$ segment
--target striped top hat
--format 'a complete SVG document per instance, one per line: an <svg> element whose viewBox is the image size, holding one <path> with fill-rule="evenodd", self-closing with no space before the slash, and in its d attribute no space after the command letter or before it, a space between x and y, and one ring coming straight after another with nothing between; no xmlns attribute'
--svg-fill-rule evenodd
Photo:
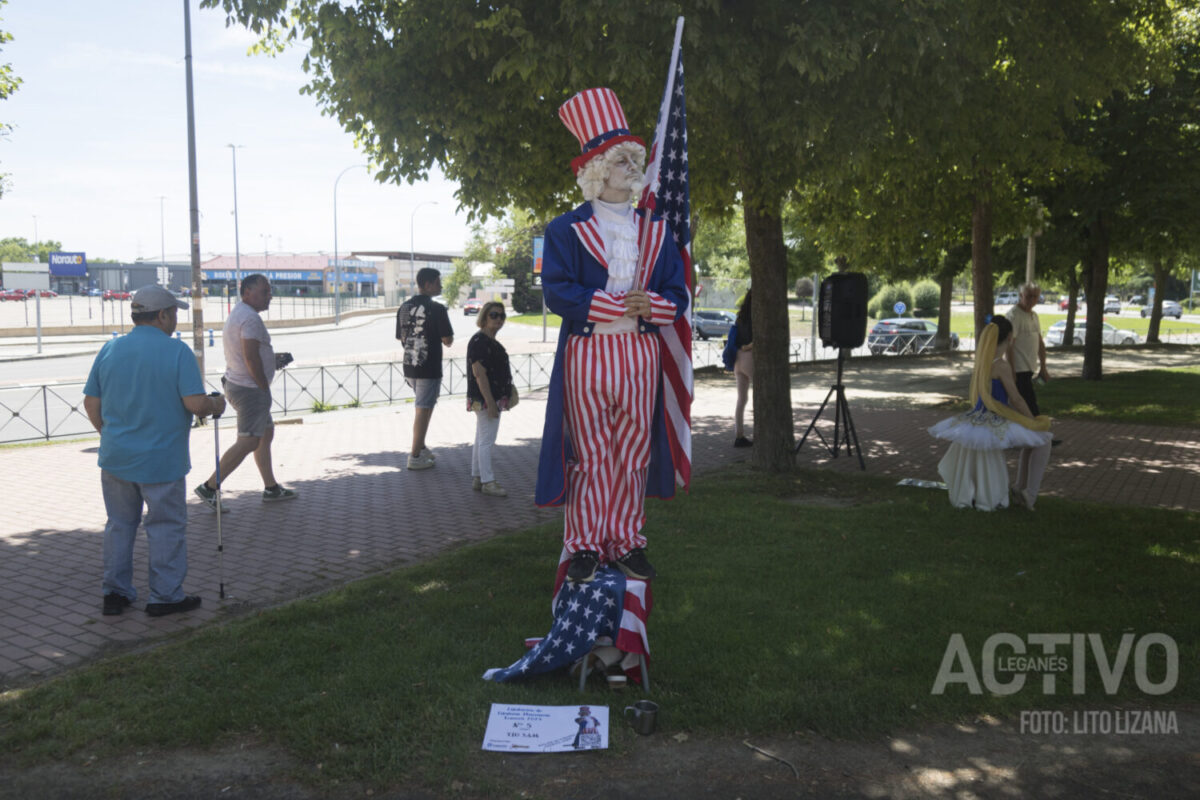
<svg viewBox="0 0 1200 800"><path fill-rule="evenodd" d="M582 153L570 162L575 175L590 160L615 145L624 142L633 142L645 148L644 140L631 134L623 110L617 97L610 88L594 88L579 92L561 106L558 113L564 124L580 142Z"/></svg>

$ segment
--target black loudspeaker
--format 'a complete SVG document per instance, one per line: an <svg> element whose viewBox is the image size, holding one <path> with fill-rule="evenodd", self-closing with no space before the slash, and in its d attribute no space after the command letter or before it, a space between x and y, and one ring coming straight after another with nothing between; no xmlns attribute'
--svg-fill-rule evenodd
<svg viewBox="0 0 1200 800"><path fill-rule="evenodd" d="M867 316L867 278L863 273L835 273L822 281L820 288L819 323L819 334L824 346L853 349L861 346L865 340Z"/></svg>

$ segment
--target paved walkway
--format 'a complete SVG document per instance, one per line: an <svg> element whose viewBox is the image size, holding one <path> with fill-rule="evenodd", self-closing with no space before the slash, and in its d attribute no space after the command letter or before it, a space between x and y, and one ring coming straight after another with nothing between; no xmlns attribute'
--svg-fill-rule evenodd
<svg viewBox="0 0 1200 800"><path fill-rule="evenodd" d="M292 503L262 504L257 470L247 461L225 484L230 513L223 518L224 564L222 573L216 551L215 515L192 496L189 500L190 571L185 588L204 597L204 607L190 614L151 620L140 611L145 597L120 617L100 615L101 542L104 519L94 441L0 449L0 485L6 486L0 541L0 691L130 646L150 642L239 610L264 607L431 556L452 547L561 518L560 511L536 509L532 501L536 456L545 406L543 393L532 393L501 424L495 467L511 494L507 499L487 498L470 490L469 463L475 420L462 409L462 398L444 399L433 419L429 442L439 455L436 469L410 473L404 468L412 421L411 405L357 409L303 417L300 424L279 425L274 448L277 475L302 495ZM1058 430L1067 443L1055 451L1044 494L1078 499L1200 511L1200 431L1064 421ZM940 449L924 429L948 412L931 407L964 392L970 360L953 356L911 359L858 359L847 368L849 400L870 474L935 480ZM748 455L731 447L732 379L724 375L700 375L696 386L694 460L699 473L717 470ZM797 429L802 433L828 390L832 368L818 364L795 373L793 384ZM190 487L208 473L214 458L214 427L193 431ZM800 453L800 465L857 471L857 459L833 458L812 439ZM135 585L145 592L145 540L141 536L135 554ZM220 425L222 449L233 440L232 420ZM1172 363L1196 363L1196 350L1174 354ZM228 599L218 600L218 583L223 577Z"/></svg>

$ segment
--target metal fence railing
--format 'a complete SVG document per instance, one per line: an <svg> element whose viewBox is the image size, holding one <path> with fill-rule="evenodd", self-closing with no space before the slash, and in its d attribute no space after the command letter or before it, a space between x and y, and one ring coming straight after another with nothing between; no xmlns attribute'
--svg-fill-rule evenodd
<svg viewBox="0 0 1200 800"><path fill-rule="evenodd" d="M278 373L272 388L274 414L280 417L308 413L316 409L394 403L412 399L413 393L403 377L402 361L352 363L288 368ZM0 444L85 436L95 434L83 408L83 380L43 384L0 387ZM515 385L524 392L549 385L554 352L511 354L510 359ZM789 344L789 362L793 364L837 358L837 348L825 348L818 340L796 337ZM465 358L455 358L444 361L442 394L465 395L467 383ZM722 365L723 341L693 341L693 365L695 369ZM1164 342L1200 345L1200 334L1164 334ZM209 390L220 390L220 373L206 375ZM866 343L849 354L855 357L872 355ZM963 338L958 350L970 352L974 346L973 339Z"/></svg>

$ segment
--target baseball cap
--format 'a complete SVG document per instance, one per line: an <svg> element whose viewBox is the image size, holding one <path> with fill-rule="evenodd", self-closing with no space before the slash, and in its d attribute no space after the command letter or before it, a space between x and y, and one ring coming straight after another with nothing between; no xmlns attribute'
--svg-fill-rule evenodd
<svg viewBox="0 0 1200 800"><path fill-rule="evenodd" d="M175 297L171 292L158 285L149 285L136 290L131 299L131 311L139 313L163 310L173 307L181 309L189 309L188 303Z"/></svg>

